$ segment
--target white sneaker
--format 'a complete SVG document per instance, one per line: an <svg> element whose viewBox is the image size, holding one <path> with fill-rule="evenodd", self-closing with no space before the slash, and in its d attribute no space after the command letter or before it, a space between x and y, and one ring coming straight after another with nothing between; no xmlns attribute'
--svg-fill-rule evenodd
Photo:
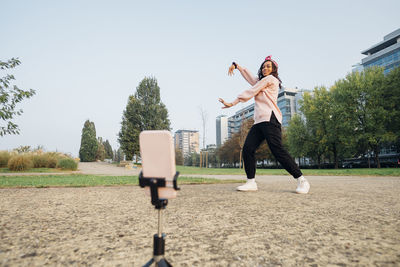
<svg viewBox="0 0 400 267"><path fill-rule="evenodd" d="M309 192L310 186L309 182L302 176L298 178L298 185L296 189L296 193L303 194L307 194Z"/></svg>
<svg viewBox="0 0 400 267"><path fill-rule="evenodd" d="M248 179L246 183L243 185L237 187L237 190L240 191L256 191L258 190L257 185L255 181L255 179Z"/></svg>

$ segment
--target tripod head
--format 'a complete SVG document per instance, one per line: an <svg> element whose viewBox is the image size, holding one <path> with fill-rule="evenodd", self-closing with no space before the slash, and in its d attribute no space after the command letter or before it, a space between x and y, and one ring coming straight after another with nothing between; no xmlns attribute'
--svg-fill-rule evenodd
<svg viewBox="0 0 400 267"><path fill-rule="evenodd" d="M168 203L168 199L164 198L159 198L158 190L161 188L166 187L166 182L165 178L144 178L142 172L140 172L139 177L139 183L140 187L145 188L143 187L149 186L150 187L151 197L151 202L155 207L157 209L164 209ZM179 176L179 172L176 172L173 182L173 188L176 190L180 190L177 185L177 177Z"/></svg>

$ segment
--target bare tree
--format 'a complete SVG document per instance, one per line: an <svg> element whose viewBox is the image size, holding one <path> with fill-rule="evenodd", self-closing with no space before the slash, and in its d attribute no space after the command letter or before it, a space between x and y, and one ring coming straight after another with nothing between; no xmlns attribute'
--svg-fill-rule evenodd
<svg viewBox="0 0 400 267"><path fill-rule="evenodd" d="M207 114L206 110L204 110L202 106L199 106L199 110L202 122L203 132L203 149L207 148L206 147L205 145L206 135L206 123L208 118L208 114Z"/></svg>

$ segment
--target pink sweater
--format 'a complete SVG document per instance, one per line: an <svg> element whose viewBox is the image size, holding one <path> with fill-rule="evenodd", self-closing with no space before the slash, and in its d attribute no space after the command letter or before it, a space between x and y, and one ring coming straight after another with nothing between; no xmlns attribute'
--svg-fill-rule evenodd
<svg viewBox="0 0 400 267"><path fill-rule="evenodd" d="M279 123L282 123L282 114L277 104L277 101L279 89L279 80L273 76L269 75L260 80L255 76L254 76L245 68L238 66L238 68L241 74L252 86L251 88L241 93L232 103L234 106L240 102L246 102L253 97L255 98L254 123L255 124L266 121L266 122L270 121L271 116L273 111Z"/></svg>

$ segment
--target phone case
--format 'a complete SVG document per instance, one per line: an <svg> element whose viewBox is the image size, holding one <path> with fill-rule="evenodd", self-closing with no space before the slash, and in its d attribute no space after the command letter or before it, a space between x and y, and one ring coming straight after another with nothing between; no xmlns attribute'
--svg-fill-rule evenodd
<svg viewBox="0 0 400 267"><path fill-rule="evenodd" d="M159 198L171 199L176 197L177 193L173 186L173 179L176 173L175 158L175 151L172 137L170 132L165 130L157 130L153 131L145 131L141 132L139 138L143 177L148 178L166 178L166 188L158 188ZM150 195L149 187L145 187L146 194Z"/></svg>

